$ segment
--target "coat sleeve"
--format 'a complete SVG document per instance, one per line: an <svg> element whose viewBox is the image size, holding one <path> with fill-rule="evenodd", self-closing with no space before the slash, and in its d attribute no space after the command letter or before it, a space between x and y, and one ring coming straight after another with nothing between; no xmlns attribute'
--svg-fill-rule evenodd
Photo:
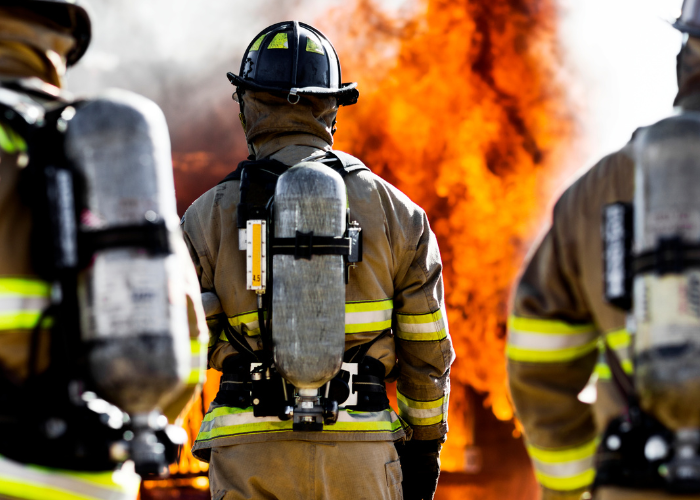
<svg viewBox="0 0 700 500"><path fill-rule="evenodd" d="M528 452L533 462L536 476L544 491L543 498L577 498L592 482L595 474L593 460L596 448L596 433L591 406L578 400L578 395L587 384L597 360L599 332L587 305L580 277L582 269L571 228L581 223L575 208L578 195L575 184L556 205L554 213L553 225L535 251L516 289L513 309L508 325L507 360L509 385L516 412L524 428Z"/></svg>
<svg viewBox="0 0 700 500"><path fill-rule="evenodd" d="M436 238L430 228L427 217L421 209L409 202L409 210L404 221L401 209L395 212L398 222L391 234L398 270L395 278L394 323L396 350L400 372L397 382L397 395L400 417L411 426L415 440L444 440L447 430L447 413L450 386L449 373L454 356L445 309L441 258Z"/></svg>

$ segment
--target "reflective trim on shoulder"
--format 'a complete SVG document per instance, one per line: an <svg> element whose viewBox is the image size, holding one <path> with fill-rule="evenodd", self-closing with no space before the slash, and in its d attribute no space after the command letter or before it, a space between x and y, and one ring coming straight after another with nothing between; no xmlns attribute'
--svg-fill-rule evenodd
<svg viewBox="0 0 700 500"><path fill-rule="evenodd" d="M592 484L595 476L594 459L599 440L594 439L578 447L555 449L547 449L528 445L527 450L533 462L536 477L541 485L551 490L568 491L579 489Z"/></svg>
<svg viewBox="0 0 700 500"><path fill-rule="evenodd" d="M625 328L605 333L604 340L608 345L616 354L624 371L629 375L633 374L634 370L633 362L631 358L631 346L632 338ZM599 379L608 380L612 380L612 374L607 362L605 354L605 345L602 338L598 346L599 350L598 360L594 370Z"/></svg>
<svg viewBox="0 0 700 500"><path fill-rule="evenodd" d="M400 417L412 426L423 426L434 425L446 421L447 417L449 398L449 392L439 399L428 401L415 400L406 396L397 390L397 398Z"/></svg>
<svg viewBox="0 0 700 500"><path fill-rule="evenodd" d="M200 339L190 339L190 348L191 358L190 371L187 383L192 384L202 383L206 381L206 367L207 363L206 359L207 343L199 340Z"/></svg>
<svg viewBox="0 0 700 500"><path fill-rule="evenodd" d="M196 442L208 441L219 438L255 434L265 434L283 432L292 432L293 421L282 421L275 417L254 417L253 407L242 409L230 407L219 407L212 410L205 415ZM324 426L322 433L353 432L375 433L384 432L399 432L402 428L400 421L395 413L391 409L375 412L359 412L340 409L337 423Z"/></svg>
<svg viewBox="0 0 700 500"><path fill-rule="evenodd" d="M6 125L0 124L0 149L8 154L22 153L27 151L27 145L24 139L16 133L15 133L13 129Z"/></svg>
<svg viewBox="0 0 700 500"><path fill-rule="evenodd" d="M579 358L595 350L598 342L599 332L593 324L576 325L556 320L533 319L511 316L508 321L509 331L506 352L508 358L515 361L534 362L564 362Z"/></svg>
<svg viewBox="0 0 700 500"><path fill-rule="evenodd" d="M347 302L345 306L345 334L351 334L378 331L382 331L391 328L393 309L393 300L388 298L380 300L368 301Z"/></svg>
<svg viewBox="0 0 700 500"><path fill-rule="evenodd" d="M39 280L16 278L0 278L0 330L31 329L35 327L43 312L50 305L50 284ZM50 327L50 318L46 323L45 327Z"/></svg>
<svg viewBox="0 0 700 500"><path fill-rule="evenodd" d="M139 476L132 471L125 468L118 471L94 472L80 472L49 468L22 464L0 456L0 496L18 497L27 500L134 500L137 496L140 483Z"/></svg>
<svg viewBox="0 0 700 500"><path fill-rule="evenodd" d="M443 306L441 309L436 311L425 314L413 314L397 313L397 338L410 341L439 341L445 339L448 335L447 315Z"/></svg>

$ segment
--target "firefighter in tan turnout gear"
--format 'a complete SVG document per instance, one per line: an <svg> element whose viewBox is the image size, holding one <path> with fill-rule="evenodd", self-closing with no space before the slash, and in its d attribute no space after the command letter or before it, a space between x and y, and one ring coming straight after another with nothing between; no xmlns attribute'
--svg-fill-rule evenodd
<svg viewBox="0 0 700 500"><path fill-rule="evenodd" d="M631 499L700 498L697 407L697 321L693 312L696 265L687 250L698 243L692 224L697 197L700 90L700 2L686 0L681 17L674 26L686 35L678 60L679 91L675 103L682 113L637 131L626 147L602 160L566 191L555 206L552 226L535 251L517 287L509 329L507 356L510 388L518 416L524 427L528 450L545 499L588 499L592 489L594 499ZM577 399L593 373L597 379L597 399L592 406Z"/></svg>
<svg viewBox="0 0 700 500"><path fill-rule="evenodd" d="M454 355L445 314L439 249L424 212L399 191L375 175L356 158L331 148L338 107L357 102L356 84L342 84L338 57L327 38L311 26L290 20L264 29L248 46L238 75L229 73L252 157L191 205L181 223L199 276L210 330L209 365L223 372L219 393L205 416L193 453L209 463L212 498L219 499L270 498L287 499L432 499L437 484L440 448L446 434L450 368ZM396 379L399 416L389 406L384 382Z"/></svg>
<svg viewBox="0 0 700 500"><path fill-rule="evenodd" d="M90 18L78 2L63 0L0 0L0 499L128 500L137 498L140 476L160 474L173 459L184 431L165 424L174 422L204 378L206 325L195 273L177 226L168 135L163 115L154 103L130 93L115 91L77 102L62 90L65 68L76 63L86 51L91 37Z"/></svg>

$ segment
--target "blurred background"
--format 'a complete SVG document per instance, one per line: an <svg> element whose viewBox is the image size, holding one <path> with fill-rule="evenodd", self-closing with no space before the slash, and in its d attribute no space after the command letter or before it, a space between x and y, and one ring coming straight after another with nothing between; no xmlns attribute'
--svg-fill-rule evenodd
<svg viewBox="0 0 700 500"><path fill-rule="evenodd" d="M536 499L537 489L505 388L504 339L510 289L529 248L546 226L552 203L574 176L604 155L623 146L637 127L650 124L671 113L675 91L675 60L682 38L668 23L680 13L681 0L259 0L250 3L239 0L119 0L91 0L95 40L83 61L70 74L67 87L79 96L109 87L127 88L153 99L163 108L170 127L179 214L196 198L219 181L248 155L226 71L238 72L243 51L258 31L275 22L294 19L319 27L333 42L340 56L344 81L358 81L361 95L358 105L340 109L335 147L360 157L373 171L392 182L428 211L444 260L449 323L458 356L452 372L450 431L442 457L443 471L436 499ZM208 499L207 467L184 452L170 479L143 483L142 499ZM193 438L218 385L218 374L210 370L203 397L195 403L184 424Z"/></svg>

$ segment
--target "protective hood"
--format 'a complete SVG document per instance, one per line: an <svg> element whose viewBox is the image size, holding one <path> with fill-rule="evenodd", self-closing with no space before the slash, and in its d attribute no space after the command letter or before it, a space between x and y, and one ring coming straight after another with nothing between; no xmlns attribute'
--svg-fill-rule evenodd
<svg viewBox="0 0 700 500"><path fill-rule="evenodd" d="M242 96L246 136L247 142L254 146L256 159L264 158L289 145L313 146L319 149L328 149L333 143L332 132L338 109L336 97L302 96L298 104L290 104L286 97L263 92L256 92L248 90Z"/></svg>

